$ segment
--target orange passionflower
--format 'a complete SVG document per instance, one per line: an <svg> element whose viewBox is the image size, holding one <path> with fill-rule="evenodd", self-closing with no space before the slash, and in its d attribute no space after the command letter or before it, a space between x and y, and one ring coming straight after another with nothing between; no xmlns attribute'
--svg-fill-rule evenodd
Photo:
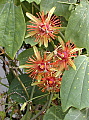
<svg viewBox="0 0 89 120"><path fill-rule="evenodd" d="M54 64L53 62L54 66L58 67L58 71L57 74L61 72L60 71L64 70L65 68L67 70L68 69L68 65L72 67L73 67L74 70L76 70L76 67L74 63L73 58L77 56L77 52L81 49L77 48L76 47L76 46L69 41L66 43L64 43L61 39L60 44L61 44L57 49L56 48L54 52L55 54L55 60Z"/></svg>
<svg viewBox="0 0 89 120"><path fill-rule="evenodd" d="M51 40L56 38L56 35L54 34L58 34L59 29L58 31L59 28L60 30L60 20L54 15L53 14L53 13L55 9L55 7L53 7L49 12L48 14L44 15L44 12L38 14L37 13L38 17L36 17L31 14L27 12L26 15L27 17L31 19L31 21L28 21L33 25L27 25L28 30L26 31L29 31L28 35L25 37L30 37L34 36L36 38L35 41L38 41L40 46L41 46L43 43L45 47L48 47L48 41L50 42Z"/></svg>
<svg viewBox="0 0 89 120"><path fill-rule="evenodd" d="M52 92L59 92L60 90L60 88L62 77L55 77L55 74L48 74L50 75L44 77L39 81L41 82L37 81L36 83L36 81L31 85L36 85L40 87L42 90L40 91L45 92L45 91Z"/></svg>
<svg viewBox="0 0 89 120"><path fill-rule="evenodd" d="M50 53L48 56L45 52L43 56L42 57L36 46L34 46L33 49L34 49L34 53L35 55L31 57L30 56L27 62L28 63L30 64L28 64L24 65L28 67L25 68L28 68L27 73L27 74L31 74L29 76L34 79L36 79L40 81L42 77L43 77L48 74L49 74L50 70L50 69L52 66L50 62L51 58L52 60L53 53Z"/></svg>

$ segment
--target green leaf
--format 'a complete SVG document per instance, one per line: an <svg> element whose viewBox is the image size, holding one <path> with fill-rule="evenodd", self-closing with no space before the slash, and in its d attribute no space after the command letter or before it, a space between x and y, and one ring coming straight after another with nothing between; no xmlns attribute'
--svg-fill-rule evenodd
<svg viewBox="0 0 89 120"><path fill-rule="evenodd" d="M32 56L34 53L32 48L30 48L26 50L19 54L17 59L20 61L20 65L23 65L27 63L25 62L29 60L27 59Z"/></svg>
<svg viewBox="0 0 89 120"><path fill-rule="evenodd" d="M29 111L27 111L25 115L20 119L23 120L29 120L30 116L31 116L31 112Z"/></svg>
<svg viewBox="0 0 89 120"><path fill-rule="evenodd" d="M2 111L0 111L0 119L3 120L4 120L5 116L6 116L6 112Z"/></svg>
<svg viewBox="0 0 89 120"><path fill-rule="evenodd" d="M64 16L68 21L69 15L70 17L71 11L69 10L69 6L71 5L67 4L60 3L57 1L64 2L68 3L68 1L64 0L41 0L40 8L42 12L43 10L45 13L49 12L52 7L56 7L55 11L53 12L58 16ZM73 3L76 3L76 0L72 0L69 2Z"/></svg>
<svg viewBox="0 0 89 120"><path fill-rule="evenodd" d="M9 85L10 85L13 80L15 77L12 71L12 69L9 69L9 72L6 77L7 77Z"/></svg>
<svg viewBox="0 0 89 120"><path fill-rule="evenodd" d="M84 114L85 110L80 111L80 110L72 108L73 109L70 109L68 113L66 115L64 119L65 120L88 120L86 118L86 114L85 112Z"/></svg>
<svg viewBox="0 0 89 120"><path fill-rule="evenodd" d="M64 72L62 83L61 87L61 91L60 96L61 94L61 99L63 111L65 111L70 107L72 106L81 110L82 109L86 107L89 107L89 58L83 55L80 56L75 59L75 64L77 69L75 70L72 69L74 68L71 68L67 71Z"/></svg>
<svg viewBox="0 0 89 120"><path fill-rule="evenodd" d="M19 79L14 78L9 88L8 94L10 95L12 99L16 101L16 102L23 103L29 100L29 99L26 94L22 86L18 80ZM36 104L44 104L47 99L47 96L44 95L47 94L40 91L42 90L38 89L40 88L36 86L35 89L34 93L33 98L37 98L33 100L33 103ZM32 90L33 87L31 86L32 80L30 77L29 78L27 74L22 74L24 75L20 75L19 77L22 82L24 85L30 97ZM42 97L38 97L41 96L42 95Z"/></svg>
<svg viewBox="0 0 89 120"><path fill-rule="evenodd" d="M5 47L5 49L8 54L11 58L14 58L15 55L18 50L21 46L24 39L25 31L25 24L24 17L22 11L21 6L18 6L14 5L14 0L0 0L0 45L4 47Z"/></svg>
<svg viewBox="0 0 89 120"><path fill-rule="evenodd" d="M27 1L30 3L33 2L37 2L35 3L40 4L41 0L26 0ZM24 1L24 0L20 0L21 2Z"/></svg>
<svg viewBox="0 0 89 120"><path fill-rule="evenodd" d="M78 47L82 47L87 49L88 53L89 51L89 13L88 15L89 11L89 2L87 1L81 1L81 5L80 3L76 8L71 14L70 18L69 19L68 25L65 33L66 40L72 40Z"/></svg>
<svg viewBox="0 0 89 120"><path fill-rule="evenodd" d="M37 105L38 104L44 105L47 100L47 92L42 92L41 89L40 90L38 86L36 86L35 89L34 93L33 98L37 97L39 98L34 99L33 102L33 103ZM40 96L42 96L42 97L38 97ZM43 95L44 95L45 96L43 96Z"/></svg>
<svg viewBox="0 0 89 120"><path fill-rule="evenodd" d="M65 115L65 112L64 114L60 106L52 106L52 107L48 109L43 118L43 120L63 120Z"/></svg>
<svg viewBox="0 0 89 120"><path fill-rule="evenodd" d="M36 45L37 44L39 43L35 41L35 37L27 37L29 38L25 38L25 43L27 43L31 45L32 46Z"/></svg>
<svg viewBox="0 0 89 120"><path fill-rule="evenodd" d="M10 95L12 99L13 99L17 102L22 103L26 102L28 99L28 98L22 86L18 80L18 79L15 78L12 82L9 88L8 94ZM29 77L27 76L29 75L24 74L22 75L19 76L19 77L24 85L26 89L29 94L30 95L32 87L31 86L32 79Z"/></svg>

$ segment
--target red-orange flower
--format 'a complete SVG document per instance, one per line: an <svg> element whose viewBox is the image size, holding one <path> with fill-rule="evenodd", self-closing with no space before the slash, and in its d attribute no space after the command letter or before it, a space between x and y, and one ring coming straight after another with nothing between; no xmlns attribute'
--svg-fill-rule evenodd
<svg viewBox="0 0 89 120"><path fill-rule="evenodd" d="M40 55L40 53L36 47L36 46L33 47L35 55L34 57L33 55L32 59L30 56L27 62L28 63L30 64L28 64L24 65L28 67L25 68L28 68L27 73L30 74L29 76L35 79L40 80L41 80L42 77L50 73L50 69L52 66L50 63L51 58L52 60L53 53L51 53L48 55L47 56L45 52L43 56Z"/></svg>
<svg viewBox="0 0 89 120"><path fill-rule="evenodd" d="M32 84L35 85L39 86L42 90L40 91L45 92L45 91L52 92L59 92L60 91L60 87L62 78L61 77L59 78L60 77L55 77L55 75L49 75L45 77L41 79L41 80L34 83Z"/></svg>
<svg viewBox="0 0 89 120"><path fill-rule="evenodd" d="M45 47L48 47L48 41L50 42L53 38L54 40L56 36L54 35L59 33L57 32L60 30L58 30L60 27L60 20L54 15L53 14L53 13L55 9L55 7L53 7L49 12L48 14L44 15L44 12L37 14L38 16L38 18L29 13L26 13L27 17L31 19L33 21L28 21L34 25L27 25L28 30L26 30L30 32L29 33L26 37L33 36L37 39L34 41L38 41L40 45L40 47L43 43Z"/></svg>
<svg viewBox="0 0 89 120"><path fill-rule="evenodd" d="M68 43L64 43L61 39L60 44L61 42L61 47L60 45L57 49L56 48L54 52L55 54L55 61L57 61L53 63L55 67L59 68L58 69L58 72L56 73L61 73L59 72L65 69L68 69L68 65L71 65L69 66L74 67L72 68L76 70L76 67L73 60L71 59L77 56L76 51L80 50L79 49L75 47L75 45L69 42L71 41L66 42Z"/></svg>

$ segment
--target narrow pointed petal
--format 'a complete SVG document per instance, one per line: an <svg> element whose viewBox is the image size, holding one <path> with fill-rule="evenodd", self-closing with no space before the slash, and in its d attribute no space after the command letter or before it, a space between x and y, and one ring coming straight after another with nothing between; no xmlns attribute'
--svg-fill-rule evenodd
<svg viewBox="0 0 89 120"><path fill-rule="evenodd" d="M54 77L56 77L60 76L61 72L60 70L56 72L56 76Z"/></svg>
<svg viewBox="0 0 89 120"><path fill-rule="evenodd" d="M31 31L30 33L25 36L25 38L27 38L35 35L36 33L36 31Z"/></svg>
<svg viewBox="0 0 89 120"><path fill-rule="evenodd" d="M26 16L36 23L40 23L40 19L39 21L38 18L37 18L31 14L27 12L26 11Z"/></svg>
<svg viewBox="0 0 89 120"><path fill-rule="evenodd" d="M50 60L53 56L54 55L53 52L51 53L47 56L46 60Z"/></svg>
<svg viewBox="0 0 89 120"><path fill-rule="evenodd" d="M69 59L68 63L75 71L76 69L76 67L74 63L71 59Z"/></svg>
<svg viewBox="0 0 89 120"><path fill-rule="evenodd" d="M56 7L54 7L49 11L48 16L46 19L46 22L49 22L51 18L52 14L53 14Z"/></svg>
<svg viewBox="0 0 89 120"><path fill-rule="evenodd" d="M31 86L38 85L38 84L42 84L42 82L35 82L31 84Z"/></svg>
<svg viewBox="0 0 89 120"><path fill-rule="evenodd" d="M73 53L77 51L80 51L84 48L75 48L71 50L70 53Z"/></svg>
<svg viewBox="0 0 89 120"><path fill-rule="evenodd" d="M62 47L64 51L65 46L64 42L60 36L58 36L58 40L62 46Z"/></svg>
<svg viewBox="0 0 89 120"><path fill-rule="evenodd" d="M41 57L39 52L36 46L33 46L33 48L35 55L37 59L37 60L41 60Z"/></svg>
<svg viewBox="0 0 89 120"><path fill-rule="evenodd" d="M24 68L29 67L29 65L20 65L19 68Z"/></svg>
<svg viewBox="0 0 89 120"><path fill-rule="evenodd" d="M48 47L48 41L46 36L44 36L44 46L47 47Z"/></svg>

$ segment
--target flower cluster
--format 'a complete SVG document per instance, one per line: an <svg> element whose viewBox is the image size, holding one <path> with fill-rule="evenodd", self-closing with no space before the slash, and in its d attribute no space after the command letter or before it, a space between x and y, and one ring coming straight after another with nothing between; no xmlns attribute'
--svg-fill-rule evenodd
<svg viewBox="0 0 89 120"><path fill-rule="evenodd" d="M55 78L55 74L56 72L50 69L54 68L52 67L54 66L52 62L53 58L53 54L54 56L53 52L49 53L44 52L44 53L45 54L41 55L36 46L33 47L35 55L33 57L32 55L32 59L30 56L27 62L28 63L30 64L28 64L24 65L28 67L25 68L28 68L27 73L32 78L37 80L31 85L38 85L41 89L42 87L42 91L46 91L46 90L50 92L59 92L59 88L61 83L61 78L60 76L56 77Z"/></svg>
<svg viewBox="0 0 89 120"><path fill-rule="evenodd" d="M70 43L70 41L69 41L66 43L65 44L62 40L62 42L60 42L60 46L59 46L52 52L44 52L43 55L38 50L36 46L33 47L35 55L31 57L30 56L27 62L28 63L30 64L28 64L24 65L28 67L25 68L28 68L27 73L32 78L37 80L31 85L36 85L40 87L41 89L42 87L42 91L46 91L46 90L50 92L59 92L62 78L62 74L63 70L68 69L68 65L69 65L75 69L76 71L76 67L72 59L72 58L77 56L77 52L75 52L79 50L75 47L75 45Z"/></svg>
<svg viewBox="0 0 89 120"><path fill-rule="evenodd" d="M59 41L59 46L56 46L53 52L49 52L45 51L42 53L39 51L38 50L36 46L33 46L34 54L31 58L30 56L27 62L28 64L25 65L27 69L27 74L29 74L29 78L30 77L36 80L32 84L32 85L36 85L40 87L41 88L43 92L47 90L47 91L52 92L58 92L60 91L60 87L62 78L62 75L64 70L68 70L68 66L71 66L75 71L76 69L76 67L74 63L73 58L77 56L77 52L75 52L80 50L74 45L74 44L69 41L66 43L64 43L64 41L58 37ZM31 14L30 13L26 13L26 14L32 21L29 22L33 24L34 25L29 25L27 26L29 33L27 36L35 36L37 42L38 40L40 45L44 44L45 47L48 47L48 41L55 39L56 35L54 34L57 34L59 30L60 26L60 20L54 15L52 15L55 9L54 6L49 12L48 14L44 15L44 12L37 14L38 16L38 18L37 18Z"/></svg>
<svg viewBox="0 0 89 120"><path fill-rule="evenodd" d="M26 37L28 37L32 36L30 37L34 36L36 38L35 41L38 41L40 45L40 47L43 43L45 47L48 47L48 41L50 42L51 40L56 38L56 34L55 36L56 33L57 35L60 28L60 24L61 26L60 21L54 14L53 16L53 13L55 9L55 7L53 7L49 12L48 14L44 15L44 12L37 14L38 16L38 18L29 13L26 13L27 17L31 19L31 21L28 21L33 25L27 25L28 30L26 30L30 32L29 33Z"/></svg>

